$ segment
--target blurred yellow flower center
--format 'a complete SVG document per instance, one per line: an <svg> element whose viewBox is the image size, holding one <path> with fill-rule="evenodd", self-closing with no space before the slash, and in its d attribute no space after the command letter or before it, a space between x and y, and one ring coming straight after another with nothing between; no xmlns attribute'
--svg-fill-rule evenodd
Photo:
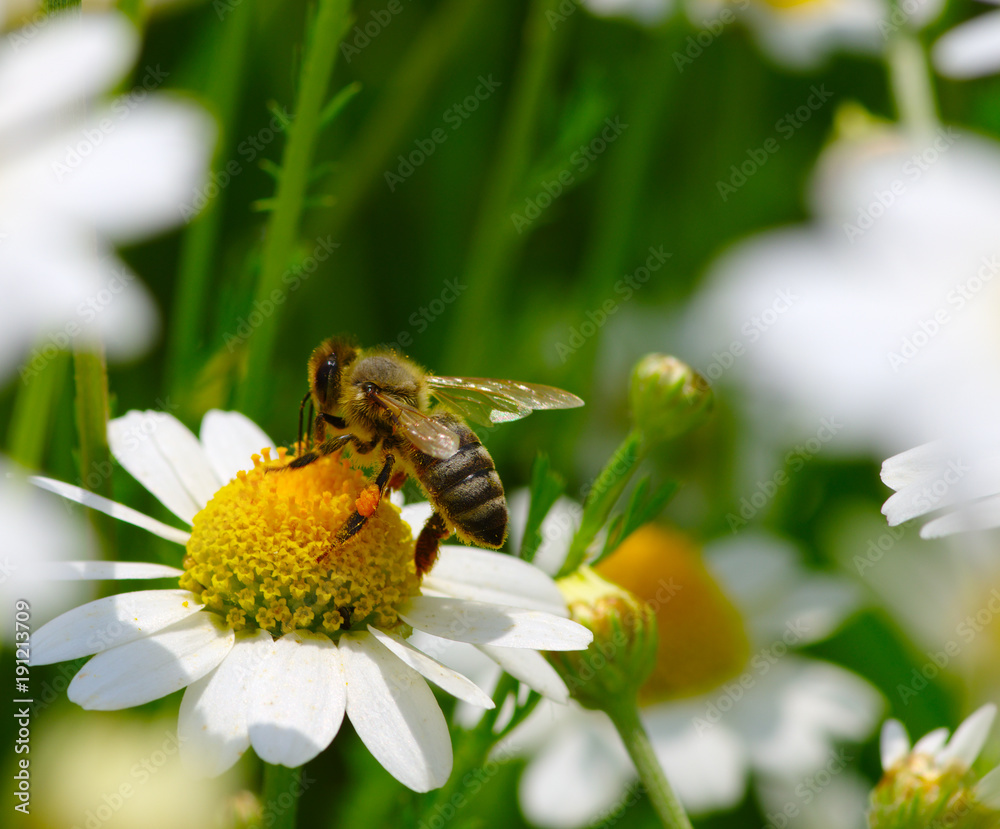
<svg viewBox="0 0 1000 829"><path fill-rule="evenodd" d="M795 10L809 6L819 6L827 4L828 0L754 0L779 11L784 11Z"/></svg>
<svg viewBox="0 0 1000 829"><path fill-rule="evenodd" d="M659 640L656 665L640 693L640 702L647 703L702 693L737 675L744 669L750 654L750 645L739 613L705 567L697 550L685 535L654 525L646 525L636 531L607 559L595 568L602 576L624 587L650 604L656 613Z"/></svg>
<svg viewBox="0 0 1000 829"><path fill-rule="evenodd" d="M395 607L418 592L411 530L388 500L370 517L365 527L347 543L335 547L333 542L366 485L363 476L336 456L328 456L300 469L288 469L283 448L277 458L254 456L254 468L225 485L194 519L180 586L197 594L208 608L221 614L233 629L261 628L278 635L301 629L330 634L346 629L364 629L367 624L388 630L400 624Z"/></svg>

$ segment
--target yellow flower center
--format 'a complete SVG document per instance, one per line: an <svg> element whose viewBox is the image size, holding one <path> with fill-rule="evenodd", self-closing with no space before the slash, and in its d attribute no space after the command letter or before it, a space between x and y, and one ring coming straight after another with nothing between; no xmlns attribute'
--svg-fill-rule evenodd
<svg viewBox="0 0 1000 829"><path fill-rule="evenodd" d="M368 624L387 630L400 624L395 607L420 590L414 563L412 534L395 506L387 501L376 510L362 530L344 545L333 542L366 485L363 475L338 457L328 456L300 469L288 469L284 449L278 449L279 458L253 456L254 466L223 487L194 519L180 586L197 594L206 607L222 615L233 629L262 628L278 636L296 629L331 634L347 629L364 629Z"/></svg>
<svg viewBox="0 0 1000 829"><path fill-rule="evenodd" d="M648 703L702 693L739 674L745 667L750 655L750 645L740 614L709 573L691 541L681 533L650 524L638 529L607 559L595 568L602 576L624 587L650 604L656 613L659 641L655 668L639 694L641 702Z"/></svg>
<svg viewBox="0 0 1000 829"><path fill-rule="evenodd" d="M792 11L809 6L821 6L826 4L827 0L756 0L780 12Z"/></svg>

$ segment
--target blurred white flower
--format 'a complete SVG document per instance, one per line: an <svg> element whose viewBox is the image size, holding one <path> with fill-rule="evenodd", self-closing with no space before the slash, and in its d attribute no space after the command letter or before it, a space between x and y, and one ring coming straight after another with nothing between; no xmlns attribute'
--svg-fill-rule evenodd
<svg viewBox="0 0 1000 829"><path fill-rule="evenodd" d="M728 808L742 801L751 775L763 803L780 805L795 798L795 788L816 774L839 776L848 766L837 742L863 740L876 725L883 703L877 691L860 677L835 665L794 653L797 648L830 636L857 605L857 592L847 581L806 571L798 564L796 550L776 539L748 534L712 545L704 553L705 572L698 554L680 534L646 527L626 542L637 549L621 548L637 582L633 585L614 571L601 573L647 599L657 611L661 640L658 664L643 693L642 715L659 759L685 808L696 815ZM521 806L530 821L549 827L581 827L610 814L629 797L637 775L614 728L603 713L541 701L536 711L499 746L500 756L520 753L529 757L520 788ZM441 655L444 661L488 686L488 680L467 649L454 648ZM833 792L838 803L851 802L862 813L854 785ZM460 721L470 726L478 715L468 705L458 712ZM517 525L519 511L512 498L512 527Z"/></svg>
<svg viewBox="0 0 1000 829"><path fill-rule="evenodd" d="M674 57L679 69L697 58L726 27L739 20L749 28L764 53L777 63L794 68L811 68L840 50L876 54L882 51L894 33L904 28L919 28L937 16L943 6L943 0L910 0L897 4L882 0L684 0L683 5L689 18L703 32L689 37ZM665 20L674 8L673 0L581 0L593 13L600 16L618 16L631 18L644 25L655 25Z"/></svg>
<svg viewBox="0 0 1000 829"><path fill-rule="evenodd" d="M993 74L1000 71L1000 11L991 11L983 14L953 28L940 37L933 47L932 58L935 67L940 74L955 79L973 78ZM996 5L1000 0L982 0Z"/></svg>
<svg viewBox="0 0 1000 829"><path fill-rule="evenodd" d="M836 417L846 425L830 444L836 449L872 451L882 455L947 435L961 442L954 450L972 455L993 428L990 417L1000 403L1000 328L995 324L1000 308L1000 239L1000 147L995 142L948 128L917 138L882 128L869 130L866 137L836 142L823 154L812 186L813 221L803 225L763 233L734 247L713 266L704 290L689 314L688 343L700 353L692 364L712 381L732 381L744 387L763 433L784 445L816 429L823 418Z"/></svg>
<svg viewBox="0 0 1000 829"><path fill-rule="evenodd" d="M144 67L136 88L112 100L102 100L134 63L140 46L137 32L122 14L55 15L7 35L0 48L0 278L5 298L0 314L0 378L18 364L32 346L38 346L21 371L26 380L48 359L47 350L65 348L81 338L100 338L112 358L130 356L149 344L156 332L156 310L146 289L113 251L113 245L134 243L182 222L181 203L204 178L214 140L214 125L206 112L195 104L152 92L169 74L158 65Z"/></svg>

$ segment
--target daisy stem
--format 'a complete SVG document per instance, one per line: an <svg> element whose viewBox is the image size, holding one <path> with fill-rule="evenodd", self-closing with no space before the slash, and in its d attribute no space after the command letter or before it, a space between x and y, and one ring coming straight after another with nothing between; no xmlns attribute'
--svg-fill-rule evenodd
<svg viewBox="0 0 1000 829"><path fill-rule="evenodd" d="M319 0L317 11L309 29L293 120L288 129L288 137L284 148L279 178L261 255L261 267L254 299L264 307L273 306L271 295L284 295L283 277L292 262L300 219L303 211L314 151L322 123L322 114L339 45L347 25L350 6L349 0ZM263 379L269 376L270 362L276 336L279 315L273 314L263 319L248 341L246 371L238 398L238 409L256 416L274 389Z"/></svg>
<svg viewBox="0 0 1000 829"><path fill-rule="evenodd" d="M64 385L68 364L68 352L58 351L48 362L38 369L27 366L24 378L26 384L17 395L7 434L8 452L12 458L28 469L36 469L41 466L49 439L57 398Z"/></svg>
<svg viewBox="0 0 1000 829"><path fill-rule="evenodd" d="M643 786L663 825L669 829L692 829L691 823L673 790L657 758L647 733L640 719L637 704L634 698L623 701L620 705L609 707L606 712L617 730L638 772Z"/></svg>
<svg viewBox="0 0 1000 829"><path fill-rule="evenodd" d="M107 368L103 346L91 343L86 350L79 348L74 351L75 392L75 410L79 441L80 482L85 488L108 498L112 497L111 477L112 463L107 437L107 426L109 413ZM105 550L109 557L114 558L113 542L115 537L114 518L92 510L92 520L101 538Z"/></svg>
<svg viewBox="0 0 1000 829"><path fill-rule="evenodd" d="M924 48L910 32L900 32L888 45L886 57L892 91L902 124L913 131L922 133L933 130L938 124L936 102Z"/></svg>
<svg viewBox="0 0 1000 829"><path fill-rule="evenodd" d="M298 798L302 791L300 780L302 767L290 768L284 766L265 763L264 772L262 809L264 814L273 817L273 822L269 824L274 829L295 829L297 814Z"/></svg>

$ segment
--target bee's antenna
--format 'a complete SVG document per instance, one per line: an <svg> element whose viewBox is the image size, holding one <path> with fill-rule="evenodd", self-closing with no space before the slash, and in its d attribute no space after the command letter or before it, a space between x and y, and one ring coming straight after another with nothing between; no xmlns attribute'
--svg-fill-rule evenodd
<svg viewBox="0 0 1000 829"><path fill-rule="evenodd" d="M312 400L310 398L309 409L309 414L308 416L310 425L315 423L314 405ZM315 430L311 428L309 437L310 441L310 447L315 446Z"/></svg>
<svg viewBox="0 0 1000 829"><path fill-rule="evenodd" d="M303 439L303 413L306 402L311 400L311 392L307 392L300 403L296 449L297 452L304 450Z"/></svg>

